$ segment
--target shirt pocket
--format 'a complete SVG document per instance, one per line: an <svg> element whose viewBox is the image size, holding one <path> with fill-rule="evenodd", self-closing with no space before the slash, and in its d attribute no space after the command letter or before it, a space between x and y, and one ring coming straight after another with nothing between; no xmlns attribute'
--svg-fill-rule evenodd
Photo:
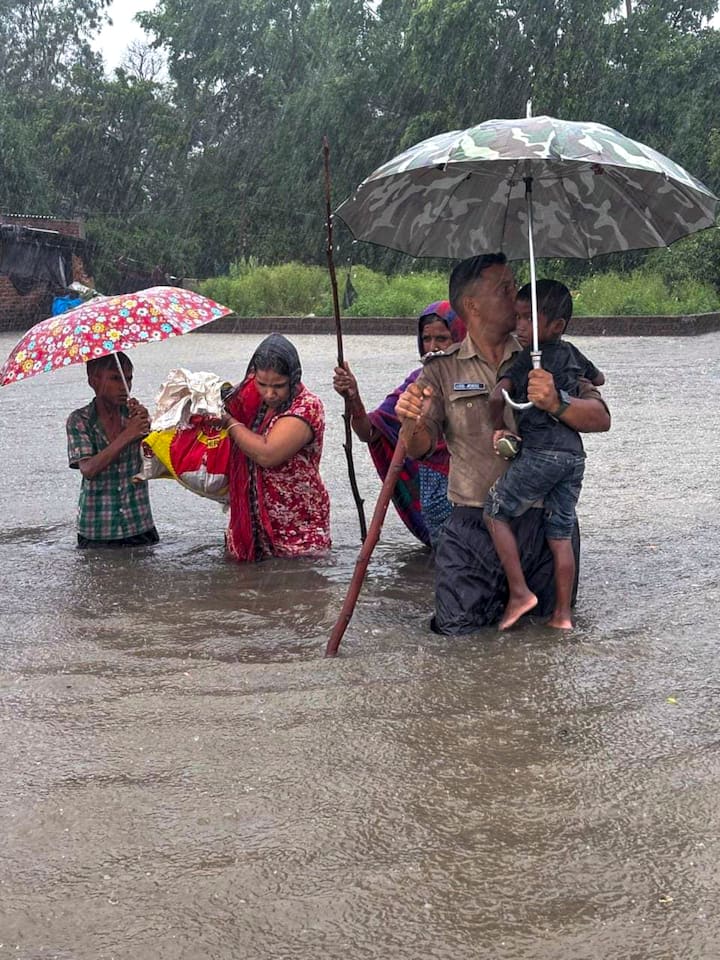
<svg viewBox="0 0 720 960"><path fill-rule="evenodd" d="M453 409L457 410L463 407L467 409L471 409L485 405L488 400L490 391L486 385L480 385L482 386L465 389L452 389L449 395L449 399Z"/></svg>

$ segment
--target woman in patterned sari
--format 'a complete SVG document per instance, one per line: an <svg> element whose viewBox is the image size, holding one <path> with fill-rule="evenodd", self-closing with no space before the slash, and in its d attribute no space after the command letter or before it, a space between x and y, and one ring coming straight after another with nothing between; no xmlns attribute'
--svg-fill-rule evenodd
<svg viewBox="0 0 720 960"><path fill-rule="evenodd" d="M447 498L447 481L449 465L449 455L444 443L440 443L432 456L422 461L405 460L395 488L393 502L400 517L415 537L427 546L432 546L451 508ZM398 438L400 424L395 413L396 400L420 374L422 367L413 370L402 384L393 391L378 408L367 414L360 395L357 381L346 361L343 367L336 367L333 385L338 393L349 398L352 428L358 437L369 445L369 451L380 478L385 478ZM421 357L428 353L446 349L454 342L461 342L465 336L464 324L451 308L448 301L437 301L427 306L418 319L418 349Z"/></svg>
<svg viewBox="0 0 720 960"><path fill-rule="evenodd" d="M268 557L314 556L326 552L330 546L330 511L328 494L319 473L325 423L323 403L302 384L300 359L293 344L280 334L270 334L258 347L250 361L245 379L226 399L223 423L233 443L229 473L230 518L226 538L226 549L231 558L239 562L262 560Z"/></svg>

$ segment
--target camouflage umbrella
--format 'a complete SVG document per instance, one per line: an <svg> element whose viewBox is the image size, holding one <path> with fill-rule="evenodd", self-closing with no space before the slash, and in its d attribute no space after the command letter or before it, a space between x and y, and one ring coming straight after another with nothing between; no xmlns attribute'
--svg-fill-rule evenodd
<svg viewBox="0 0 720 960"><path fill-rule="evenodd" d="M441 134L419 143L375 170L336 211L358 240L373 242L420 257L464 258L486 252L504 252L509 259L530 259L533 300L534 350L537 354L534 256L590 258L603 253L669 245L678 238L713 225L718 201L711 191L672 160L602 124L571 122L543 116L511 120L491 120L466 130Z"/></svg>

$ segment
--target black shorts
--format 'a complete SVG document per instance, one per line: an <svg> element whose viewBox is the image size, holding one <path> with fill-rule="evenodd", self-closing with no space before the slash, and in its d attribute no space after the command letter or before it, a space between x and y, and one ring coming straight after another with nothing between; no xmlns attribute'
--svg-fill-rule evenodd
<svg viewBox="0 0 720 960"><path fill-rule="evenodd" d="M159 543L159 535L154 525L151 529L140 534L125 538L110 540L95 540L89 539L79 534L77 536L77 546L82 549L91 548L118 548L144 546Z"/></svg>

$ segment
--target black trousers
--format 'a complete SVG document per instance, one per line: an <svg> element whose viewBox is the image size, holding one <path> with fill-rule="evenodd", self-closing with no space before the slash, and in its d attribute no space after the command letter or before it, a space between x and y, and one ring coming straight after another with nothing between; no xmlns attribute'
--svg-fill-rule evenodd
<svg viewBox="0 0 720 960"><path fill-rule="evenodd" d="M151 529L140 534L120 539L112 540L91 540L79 534L77 536L77 544L80 549L92 548L118 548L142 546L155 544L159 542L159 535L154 525Z"/></svg>
<svg viewBox="0 0 720 960"><path fill-rule="evenodd" d="M435 632L449 635L466 634L498 623L508 600L507 580L483 519L483 508L455 507L441 531L435 554L435 614L431 626ZM510 524L517 538L520 557L528 586L538 597L538 607L532 612L540 616L550 616L554 607L554 589L553 559L544 534L544 511L540 508L532 508ZM580 551L579 527L576 520L572 541L576 564L576 574L573 595L574 604L577 592Z"/></svg>

